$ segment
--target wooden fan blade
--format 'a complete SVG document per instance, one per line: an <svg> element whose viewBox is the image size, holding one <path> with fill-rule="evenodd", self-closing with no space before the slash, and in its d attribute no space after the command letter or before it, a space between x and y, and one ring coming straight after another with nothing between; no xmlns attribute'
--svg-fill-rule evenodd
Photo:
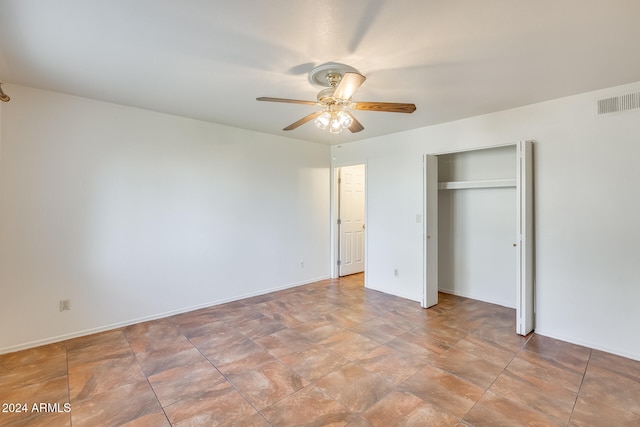
<svg viewBox="0 0 640 427"><path fill-rule="evenodd" d="M317 111L306 116L286 127L282 130L287 131L292 130L316 118L321 115L324 111Z"/></svg>
<svg viewBox="0 0 640 427"><path fill-rule="evenodd" d="M338 99L350 99L355 92L363 83L366 79L366 77L358 73L350 72L346 72L343 76L334 93L333 96Z"/></svg>
<svg viewBox="0 0 640 427"><path fill-rule="evenodd" d="M403 103L374 102L373 102L356 102L351 107L356 110L376 111L385 112L412 113L416 110L415 104Z"/></svg>
<svg viewBox="0 0 640 427"><path fill-rule="evenodd" d="M314 106L319 105L317 102L313 101L298 100L281 98L263 97L259 97L255 99L258 101L276 102L287 103L301 104L308 105L312 105Z"/></svg>
<svg viewBox="0 0 640 427"><path fill-rule="evenodd" d="M344 113L348 115L351 118L352 122L350 126L348 128L352 133L356 133L361 131L365 129L364 128L360 122L349 112L348 111L344 111Z"/></svg>

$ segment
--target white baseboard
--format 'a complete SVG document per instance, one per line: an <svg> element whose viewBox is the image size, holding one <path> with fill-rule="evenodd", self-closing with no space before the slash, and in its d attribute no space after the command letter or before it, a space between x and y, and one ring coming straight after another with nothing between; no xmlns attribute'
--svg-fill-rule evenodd
<svg viewBox="0 0 640 427"><path fill-rule="evenodd" d="M88 329L73 332L61 335L0 348L0 354L10 353L40 346L59 342L79 337L120 328L143 322L155 320L200 309L240 300L277 291L306 285L331 278L328 275L306 281L279 286L268 289L224 299L209 302L166 312L151 315Z"/></svg>
<svg viewBox="0 0 640 427"><path fill-rule="evenodd" d="M416 299L409 295L406 295L401 293L391 292L393 291L387 288L381 288L377 287L374 285L366 284L365 288L391 295L406 299L420 303L420 299Z"/></svg>
<svg viewBox="0 0 640 427"><path fill-rule="evenodd" d="M440 288L439 287L438 291L444 293L458 296L472 299L498 305L509 308L515 309L515 301L496 300L478 297L477 295L468 294L466 293L448 289Z"/></svg>
<svg viewBox="0 0 640 427"><path fill-rule="evenodd" d="M552 333L542 330L536 328L535 333L539 335L559 340L573 344L582 346L627 358L635 360L640 361L640 354L628 353L617 349L604 346L591 342L564 336Z"/></svg>

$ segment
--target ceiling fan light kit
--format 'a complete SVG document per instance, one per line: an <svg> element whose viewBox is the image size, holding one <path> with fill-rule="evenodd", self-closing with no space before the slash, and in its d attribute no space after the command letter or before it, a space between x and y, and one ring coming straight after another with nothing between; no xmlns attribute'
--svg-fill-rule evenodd
<svg viewBox="0 0 640 427"><path fill-rule="evenodd" d="M354 133L362 131L364 128L358 120L353 116L349 110L361 110L387 112L411 113L416 110L415 104L378 102L352 102L352 96L367 78L354 68L344 64L330 62L318 66L311 70L308 77L311 83L325 88L318 92L316 102L282 98L260 97L255 99L259 101L292 103L317 106L321 107L321 111L317 111L306 116L283 129L285 131L292 130L312 120L318 128L324 130L328 129L332 133L339 133L346 129Z"/></svg>
<svg viewBox="0 0 640 427"><path fill-rule="evenodd" d="M325 110L321 115L316 118L314 122L318 128L323 130L328 128L330 133L339 133L343 130L349 128L353 121L350 116L343 111L334 111L330 112Z"/></svg>

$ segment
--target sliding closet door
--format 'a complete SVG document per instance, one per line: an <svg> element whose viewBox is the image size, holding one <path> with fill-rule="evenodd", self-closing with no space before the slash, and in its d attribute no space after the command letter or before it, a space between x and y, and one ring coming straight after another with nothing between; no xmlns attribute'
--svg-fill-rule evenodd
<svg viewBox="0 0 640 427"><path fill-rule="evenodd" d="M518 205L517 226L518 239L514 244L518 249L516 253L517 275L516 329L518 334L525 335L534 329L534 300L533 265L533 153L531 140L517 143L517 163L516 184Z"/></svg>

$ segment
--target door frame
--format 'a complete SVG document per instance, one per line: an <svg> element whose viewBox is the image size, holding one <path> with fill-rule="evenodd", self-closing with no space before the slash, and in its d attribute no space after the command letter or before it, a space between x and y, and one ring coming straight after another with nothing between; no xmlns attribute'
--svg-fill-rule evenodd
<svg viewBox="0 0 640 427"><path fill-rule="evenodd" d="M428 157L510 146L516 146L516 192L517 214L514 246L518 247L516 262L516 333L526 335L535 328L534 250L533 199L533 141L525 140L511 143L482 146L450 151L425 154L423 172L424 185L423 190L423 271L423 308L427 303L427 295L434 292L434 285L428 281L429 275L427 271L428 264L433 264L433 260L428 260L427 243L428 228L427 203L428 196L427 191L438 191L437 183L433 185L428 185L426 161ZM435 287L437 291L437 278Z"/></svg>
<svg viewBox="0 0 640 427"><path fill-rule="evenodd" d="M365 224L364 235L364 249L365 257L364 261L365 283L365 288L367 285L368 250L367 245L368 240L367 236L368 232L368 211L367 207L368 195L368 165L366 161L346 161L332 163L330 177L331 181L330 186L330 202L331 216L330 227L331 239L330 270L331 278L335 279L339 277L339 269L337 263L340 250L340 241L339 228L337 222L339 215L339 207L338 200L339 196L338 175L340 168L345 167L359 165L364 165L365 172L364 183L365 187L364 192L364 201L365 205L364 220Z"/></svg>

